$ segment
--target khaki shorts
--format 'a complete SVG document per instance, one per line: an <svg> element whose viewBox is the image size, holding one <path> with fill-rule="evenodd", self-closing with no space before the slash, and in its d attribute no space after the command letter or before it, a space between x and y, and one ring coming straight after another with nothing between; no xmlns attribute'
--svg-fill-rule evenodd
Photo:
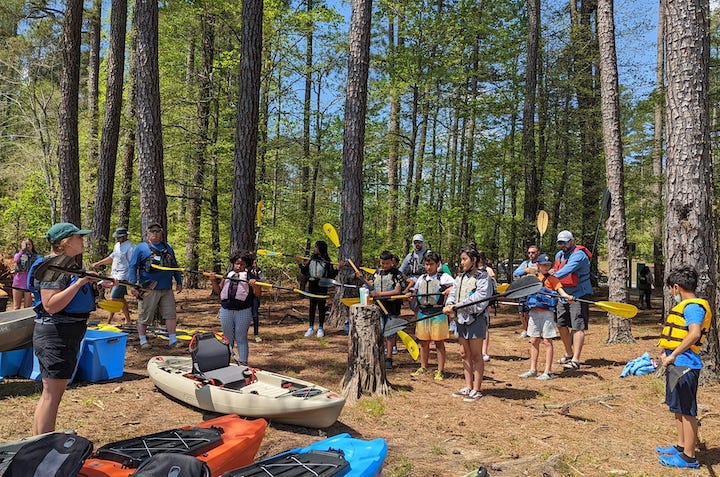
<svg viewBox="0 0 720 477"><path fill-rule="evenodd" d="M159 310L160 315L163 319L168 320L176 319L176 306L173 289L166 290L151 290L146 292L142 300L138 300L138 317L137 322L141 324L150 324L154 318L156 310Z"/></svg>

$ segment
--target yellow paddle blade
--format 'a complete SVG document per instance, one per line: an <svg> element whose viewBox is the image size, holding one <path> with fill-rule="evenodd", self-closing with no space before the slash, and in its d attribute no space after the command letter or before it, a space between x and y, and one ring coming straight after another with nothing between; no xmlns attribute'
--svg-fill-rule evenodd
<svg viewBox="0 0 720 477"><path fill-rule="evenodd" d="M262 219L262 212L264 203L263 199L259 200L256 209L256 224L258 228L261 227Z"/></svg>
<svg viewBox="0 0 720 477"><path fill-rule="evenodd" d="M283 257L284 255L283 253L275 251L272 251L264 249L259 249L256 251L257 255L275 257Z"/></svg>
<svg viewBox="0 0 720 477"><path fill-rule="evenodd" d="M349 297L347 298L341 298L341 302L345 305L349 307L355 304L359 304L360 300L359 297Z"/></svg>
<svg viewBox="0 0 720 477"><path fill-rule="evenodd" d="M413 359L413 360L417 361L419 356L419 348L417 344L406 332L402 331L398 331L397 334L405 346L407 350Z"/></svg>
<svg viewBox="0 0 720 477"><path fill-rule="evenodd" d="M124 331L122 329L114 325L108 324L100 324L95 327L95 328L100 331L120 332Z"/></svg>
<svg viewBox="0 0 720 477"><path fill-rule="evenodd" d="M124 305L124 303L120 301L102 300L97 302L97 306L102 309L103 309L112 313L116 313L121 311Z"/></svg>
<svg viewBox="0 0 720 477"><path fill-rule="evenodd" d="M497 284L497 293L505 293L508 288L511 285L508 283Z"/></svg>
<svg viewBox="0 0 720 477"><path fill-rule="evenodd" d="M547 229L548 223L548 214L544 210L540 210L538 213L537 220L537 227L539 232L541 236L544 235Z"/></svg>
<svg viewBox="0 0 720 477"><path fill-rule="evenodd" d="M180 267L168 267L155 264L151 264L151 267L157 269L167 271L185 271L185 269Z"/></svg>
<svg viewBox="0 0 720 477"><path fill-rule="evenodd" d="M323 226L323 231L329 239L336 247L340 248L340 242L338 234L336 230L333 225L329 223L325 223Z"/></svg>
<svg viewBox="0 0 720 477"><path fill-rule="evenodd" d="M629 304L617 302L602 301L598 301L593 303L596 306L602 308L612 314L625 318L632 318L636 316L638 312L638 310L636 306Z"/></svg>
<svg viewBox="0 0 720 477"><path fill-rule="evenodd" d="M371 274L375 274L376 270L377 269L366 267L360 266L362 267L359 267L361 270L366 272L367 273Z"/></svg>

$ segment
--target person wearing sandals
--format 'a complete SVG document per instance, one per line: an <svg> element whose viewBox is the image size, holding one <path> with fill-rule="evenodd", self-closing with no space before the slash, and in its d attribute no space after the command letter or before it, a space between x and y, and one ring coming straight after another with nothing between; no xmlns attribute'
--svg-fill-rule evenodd
<svg viewBox="0 0 720 477"><path fill-rule="evenodd" d="M561 250L556 254L552 274L559 279L568 294L584 300L591 300L593 291L590 279L590 261L593 254L585 247L576 243L572 233L567 230L562 230L557 237L557 244ZM585 332L588 328L589 318L589 306L588 302L575 301L571 303L561 303L558 310L557 324L562 342L566 352L559 361L565 369L576 370L580 369L580 358L584 343Z"/></svg>
<svg viewBox="0 0 720 477"><path fill-rule="evenodd" d="M439 252L427 251L425 255L425 269L426 273L419 276L408 294L409 298L417 302L419 309L419 318L442 311L445 299L454 285L454 279L448 274L441 270L442 262ZM433 318L417 321L415 334L420 342L420 358L421 366L411 376L420 376L427 372L430 350L430 342L434 341L437 354L438 368L434 374L434 379L441 382L445 376L444 372L446 359L445 340L449 338L448 317L442 314Z"/></svg>
<svg viewBox="0 0 720 477"><path fill-rule="evenodd" d="M449 315L454 312L463 363L463 372L466 386L454 393L453 397L462 397L465 402L474 402L482 398L481 387L484 372L483 343L489 323L488 301L481 301L491 296L493 288L492 281L488 274L478 251L473 244L468 244L461 249L460 260L463 273L456 277L455 284L448 297L447 303L443 310L445 314Z"/></svg>
<svg viewBox="0 0 720 477"><path fill-rule="evenodd" d="M662 363L666 368L666 395L665 402L674 416L677 432L677 444L665 447L660 446L655 449L659 455L659 463L668 467L698 469L700 466L695 454L698 426L697 417L697 393L699 377L703 364L699 353L710 328L712 316L708 301L697 297L695 293L698 283L698 275L695 269L687 265L670 271L666 283L673 297L675 304L666 318L658 346L663 349Z"/></svg>
<svg viewBox="0 0 720 477"><path fill-rule="evenodd" d="M560 281L548 273L553 263L547 254L540 254L535 261L538 269L537 275L542 284L542 288L535 294L526 297L525 305L529 310L529 318L527 332L527 336L531 338L530 351L530 369L518 376L522 378L536 378L540 380L549 380L554 377L551 371L553 356L553 345L552 340L558 336L558 331L555 324L556 298L550 295L558 295L569 302L573 302L573 297L566 293ZM541 340L545 345L545 365L544 372L538 376L537 367Z"/></svg>

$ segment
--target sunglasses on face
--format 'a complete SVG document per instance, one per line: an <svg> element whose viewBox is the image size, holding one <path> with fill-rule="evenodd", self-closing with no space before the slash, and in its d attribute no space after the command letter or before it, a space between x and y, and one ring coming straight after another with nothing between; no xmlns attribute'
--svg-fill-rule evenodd
<svg viewBox="0 0 720 477"><path fill-rule="evenodd" d="M527 251L528 255L536 255L539 253L536 251L528 251L528 253Z"/></svg>
<svg viewBox="0 0 720 477"><path fill-rule="evenodd" d="M560 245L565 245L569 244L569 241L558 241L557 244Z"/></svg>
<svg viewBox="0 0 720 477"><path fill-rule="evenodd" d="M151 233L160 233L163 231L160 229L152 229L148 231Z"/></svg>

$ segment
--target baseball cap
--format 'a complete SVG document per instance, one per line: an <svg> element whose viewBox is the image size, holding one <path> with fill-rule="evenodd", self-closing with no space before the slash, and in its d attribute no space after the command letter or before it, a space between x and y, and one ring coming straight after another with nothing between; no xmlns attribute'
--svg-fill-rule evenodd
<svg viewBox="0 0 720 477"><path fill-rule="evenodd" d="M79 229L78 227L71 223L56 223L50 228L46 234L47 239L52 243L56 243L73 235L86 235L91 233L93 231L84 229L84 230Z"/></svg>
<svg viewBox="0 0 720 477"><path fill-rule="evenodd" d="M571 232L567 230L563 230L558 234L557 239L558 242L568 242L574 239L574 238Z"/></svg>
<svg viewBox="0 0 720 477"><path fill-rule="evenodd" d="M118 227L113 234L113 238L117 238L121 237L126 236L128 235L128 231L127 228L123 227Z"/></svg>
<svg viewBox="0 0 720 477"><path fill-rule="evenodd" d="M424 242L424 238L422 234L415 234L413 237L413 242L420 241L420 242Z"/></svg>
<svg viewBox="0 0 720 477"><path fill-rule="evenodd" d="M158 222L153 222L148 225L147 230L150 230L154 228L163 229L163 226Z"/></svg>
<svg viewBox="0 0 720 477"><path fill-rule="evenodd" d="M550 258L547 254L543 253L538 256L536 260L536 263L541 264L548 264L552 263L551 259Z"/></svg>

